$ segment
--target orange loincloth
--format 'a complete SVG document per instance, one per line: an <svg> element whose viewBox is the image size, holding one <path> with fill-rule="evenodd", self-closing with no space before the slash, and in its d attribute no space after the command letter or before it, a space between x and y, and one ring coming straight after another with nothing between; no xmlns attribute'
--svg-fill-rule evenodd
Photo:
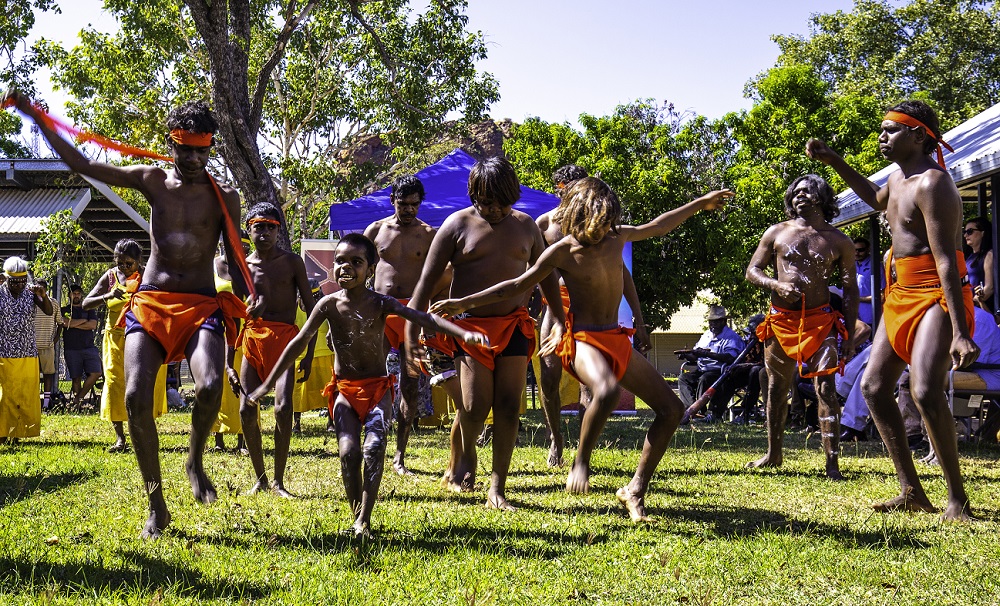
<svg viewBox="0 0 1000 606"><path fill-rule="evenodd" d="M331 373L331 380L324 388L322 394L328 398L328 407L331 418L333 418L336 399L338 393L342 393L361 421L364 422L369 413L379 404L386 393L394 388L396 379L393 375L360 379L338 379L335 373Z"/></svg>
<svg viewBox="0 0 1000 606"><path fill-rule="evenodd" d="M467 316L463 318L451 318L452 322L464 330L474 332L485 333L491 345L487 348L455 340L455 344L471 357L487 367L491 371L495 369L495 358L506 348L510 341L515 329L519 329L531 344L526 357L530 358L534 351L535 347L534 322L525 307L520 307L505 316L490 316L486 317L472 316Z"/></svg>
<svg viewBox="0 0 1000 606"><path fill-rule="evenodd" d="M919 324L927 310L936 304L940 304L945 312L949 312L932 253L913 257L895 258L896 280L891 277L891 251L886 266L887 287L885 301L883 305L883 316L888 338L896 354L907 363L911 362L912 350ZM963 279L962 297L970 338L974 332L974 304L971 286ZM968 276L963 252L959 250L956 254L960 279Z"/></svg>
<svg viewBox="0 0 1000 606"><path fill-rule="evenodd" d="M384 332L392 349L400 350L402 345L405 341L405 328L406 320L400 316L393 314L386 315ZM397 299L402 305L406 306L409 302L409 298Z"/></svg>
<svg viewBox="0 0 1000 606"><path fill-rule="evenodd" d="M570 307L570 298L568 288L561 283L559 287L561 296L564 313L568 316ZM543 307L548 305L547 299L543 295L541 299Z"/></svg>
<svg viewBox="0 0 1000 606"><path fill-rule="evenodd" d="M236 319L247 317L245 304L231 292L219 292L215 297L194 293L181 293L157 290L140 290L133 293L123 307L115 326L124 329L126 313L131 312L142 328L164 348L166 353L164 363L177 362L184 358L187 345L192 337L212 315L221 309L223 315L227 344L234 345L237 339L238 329Z"/></svg>
<svg viewBox="0 0 1000 606"><path fill-rule="evenodd" d="M806 373L801 372L805 366L822 347L833 330L837 331L842 338L847 339L847 334L842 315L828 304L811 309L789 310L773 306L761 324L757 327L756 334L762 343L772 337L776 337L784 352L790 359L795 360L802 378L829 375L842 370L843 362L838 353L836 365L831 368L822 368Z"/></svg>
<svg viewBox="0 0 1000 606"><path fill-rule="evenodd" d="M434 349L450 356L454 357L455 349L454 339L447 335L440 333L436 333L429 337L421 336L420 342L424 347Z"/></svg>
<svg viewBox="0 0 1000 606"><path fill-rule="evenodd" d="M256 371L261 381L265 380L274 368L279 358L291 340L295 338L299 331L298 327L293 324L255 319L250 319L245 323L235 346L241 349L244 358Z"/></svg>
<svg viewBox="0 0 1000 606"><path fill-rule="evenodd" d="M572 314L568 314L565 331L562 339L555 352L561 359L563 368L579 381L581 381L572 368L576 353L576 342L585 343L597 349L608 362L617 380L621 380L625 373L632 355L633 348L630 337L635 333L634 329L621 326L607 330L597 331L584 330L576 331L572 330L573 319Z"/></svg>

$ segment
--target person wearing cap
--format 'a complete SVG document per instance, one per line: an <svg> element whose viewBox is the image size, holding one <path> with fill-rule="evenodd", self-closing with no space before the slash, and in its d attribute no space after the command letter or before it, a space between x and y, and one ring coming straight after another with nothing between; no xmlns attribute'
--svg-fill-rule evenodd
<svg viewBox="0 0 1000 606"><path fill-rule="evenodd" d="M878 141L881 153L901 169L890 174L884 186L876 185L854 169L822 140L809 139L805 154L834 168L862 200L876 210L886 212L893 240L886 269L888 280L883 315L874 338L870 360L862 379L862 392L894 464L900 484L900 495L873 506L876 511L937 511L922 487L907 441L907 433L894 396L896 382L909 362L911 392L920 410L946 480L948 495L943 521L968 521L972 514L960 469L956 433L946 394L948 368L964 368L976 361L980 348L971 340L975 324L973 295L962 250L963 205L959 191L944 165L939 121L934 111L922 101L907 101L892 108L883 118ZM930 156L936 152L937 162Z"/></svg>
<svg viewBox="0 0 1000 606"><path fill-rule="evenodd" d="M44 289L36 284L28 289L28 263L18 257L9 257L3 264L4 275L6 279L0 287L0 336L0 430L0 444L12 439L38 436L40 432L41 412L37 378L39 373L35 332L35 307L49 315L53 314L53 306Z"/></svg>
<svg viewBox="0 0 1000 606"><path fill-rule="evenodd" d="M690 407L699 396L718 379L725 367L732 364L745 347L743 340L728 324L728 313L724 306L718 305L711 305L706 316L708 328L693 348L674 351L678 357L694 363L697 367L681 374L678 381L680 398L686 407ZM712 397L709 406L709 420L718 421L722 419L732 393L731 387L725 386Z"/></svg>
<svg viewBox="0 0 1000 606"><path fill-rule="evenodd" d="M73 401L72 409L79 410L83 398L103 375L101 355L95 344L95 330L99 324L96 310L83 308L84 292L80 285L74 284L70 286L71 304L61 308L64 357L72 384Z"/></svg>

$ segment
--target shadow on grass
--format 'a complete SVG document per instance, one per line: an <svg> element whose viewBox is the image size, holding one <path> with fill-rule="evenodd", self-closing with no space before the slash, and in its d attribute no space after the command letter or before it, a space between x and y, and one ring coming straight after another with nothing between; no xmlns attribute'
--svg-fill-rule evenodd
<svg viewBox="0 0 1000 606"><path fill-rule="evenodd" d="M288 548L332 553L341 552L352 553L358 557L357 564L364 566L368 564L366 554L406 551L423 551L436 556L455 549L478 552L485 555L543 560L551 560L568 555L582 546L608 542L608 535L603 532L577 536L553 531L504 527L500 528L462 524L452 524L425 528L414 531L391 528L375 529L373 539L359 540L348 530L314 535L298 536L272 534L267 542L268 548ZM249 549L259 544L259 538L236 533L190 536L190 538L234 548ZM174 531L175 535L184 536L183 532Z"/></svg>
<svg viewBox="0 0 1000 606"><path fill-rule="evenodd" d="M0 476L0 509L15 502L31 498L40 494L56 492L68 486L88 481L97 475L96 473L70 472L63 473L9 476L4 475Z"/></svg>
<svg viewBox="0 0 1000 606"><path fill-rule="evenodd" d="M64 591L76 593L85 598L120 592L131 595L156 594L159 589L168 589L182 596L202 600L210 599L253 600L265 598L271 593L269 588L250 582L232 582L226 579L210 579L191 569L151 558L136 550L128 550L122 555L131 563L131 567L104 567L88 562L50 563L0 557L0 585L14 593L38 591L52 584L65 585Z"/></svg>
<svg viewBox="0 0 1000 606"><path fill-rule="evenodd" d="M857 528L839 524L828 524L793 519L775 511L753 508L738 508L713 505L694 508L679 508L649 509L652 516L668 522L686 521L711 526L714 534L724 539L750 538L765 534L783 534L835 539L848 547L907 550L929 548L929 544L919 538L917 532L898 528L883 527L878 529ZM693 529L689 534L674 526L672 531L695 536L705 536L701 530Z"/></svg>
<svg viewBox="0 0 1000 606"><path fill-rule="evenodd" d="M34 439L30 442L23 442L23 446L28 446L35 448L68 447L73 448L95 448L105 449L114 442L114 434L109 432L107 440L82 439L64 440L40 439Z"/></svg>

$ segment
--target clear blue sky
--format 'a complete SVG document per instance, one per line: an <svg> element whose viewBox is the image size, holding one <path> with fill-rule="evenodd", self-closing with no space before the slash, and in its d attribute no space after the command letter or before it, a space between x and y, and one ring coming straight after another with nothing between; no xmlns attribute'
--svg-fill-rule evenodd
<svg viewBox="0 0 1000 606"><path fill-rule="evenodd" d="M678 110L689 110L713 118L750 105L743 97L744 83L773 64L779 51L770 38L774 33L807 35L809 14L852 10L853 0L769 0L765 2L730 0L675 1L671 0L469 0L469 29L483 31L488 45L489 58L478 67L492 73L500 82L501 100L491 108L492 117L519 120L535 115L547 121L575 123L579 114L607 115L620 103L642 98L673 102ZM79 30L88 23L106 32L116 25L103 10L101 0L60 0L62 15L41 14L32 35L52 38L72 47ZM43 74L38 84L40 92L60 114L65 97L51 92Z"/></svg>

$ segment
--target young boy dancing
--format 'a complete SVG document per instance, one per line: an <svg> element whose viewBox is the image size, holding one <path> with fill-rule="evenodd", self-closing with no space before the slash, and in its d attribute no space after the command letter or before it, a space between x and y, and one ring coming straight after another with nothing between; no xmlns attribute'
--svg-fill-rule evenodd
<svg viewBox="0 0 1000 606"><path fill-rule="evenodd" d="M584 415L578 452L567 480L567 490L576 493L589 492L590 458L605 423L619 401L619 384L638 396L654 410L655 418L647 433L639 464L631 482L617 491L617 496L634 522L647 521L644 499L651 477L680 421L683 406L653 366L643 356L633 356L629 337L633 332L618 325L617 312L624 288L621 256L625 243L665 235L698 211L719 209L734 195L728 190L713 191L681 207L663 214L651 222L640 226L620 226L621 205L617 197L607 184L597 178L587 177L575 182L565 193L567 204L553 219L562 226L567 236L545 250L532 267L520 276L464 298L438 302L431 307L432 311L452 315L480 305L485 305L520 295L557 269L569 291L571 305L565 328L555 325L542 348L542 355L555 350L562 359L564 368L592 390L594 400Z"/></svg>
<svg viewBox="0 0 1000 606"><path fill-rule="evenodd" d="M356 518L352 528L357 537L369 536L371 513L383 473L387 436L392 420L392 376L387 377L383 336L386 316L396 314L408 321L469 343L488 345L486 337L480 333L468 332L441 318L405 307L394 298L368 289L365 282L373 276L378 258L375 246L369 239L359 234L347 234L335 249L334 276L342 290L321 299L312 311L301 331L286 347L266 379L248 398L253 404L268 393L282 377L292 369L292 365L323 322L329 322L335 358L334 375L327 389L333 404L333 412L338 438L342 474L348 499ZM361 438L362 427L365 431L364 442Z"/></svg>
<svg viewBox="0 0 1000 606"><path fill-rule="evenodd" d="M263 277L269 285L269 296L267 309L261 318L247 320L236 345L241 348L244 360L238 377L232 366L227 369L235 390L245 386L244 394L257 388L263 379L271 374L279 355L298 333L295 318L300 297L307 313L312 311L314 303L304 264L300 257L276 246L280 223L279 209L267 202L254 205L247 213L246 227L256 250L247 259L255 281ZM274 478L270 488L281 497L293 498L284 486L284 473L290 446L293 413L292 394L295 385L294 368L290 367L271 382L277 386L275 399ZM255 484L250 490L251 494L268 489L268 483L264 462L258 403L244 398L241 403L240 414L245 441L255 473ZM310 368L315 340L311 339L303 363L305 369Z"/></svg>

